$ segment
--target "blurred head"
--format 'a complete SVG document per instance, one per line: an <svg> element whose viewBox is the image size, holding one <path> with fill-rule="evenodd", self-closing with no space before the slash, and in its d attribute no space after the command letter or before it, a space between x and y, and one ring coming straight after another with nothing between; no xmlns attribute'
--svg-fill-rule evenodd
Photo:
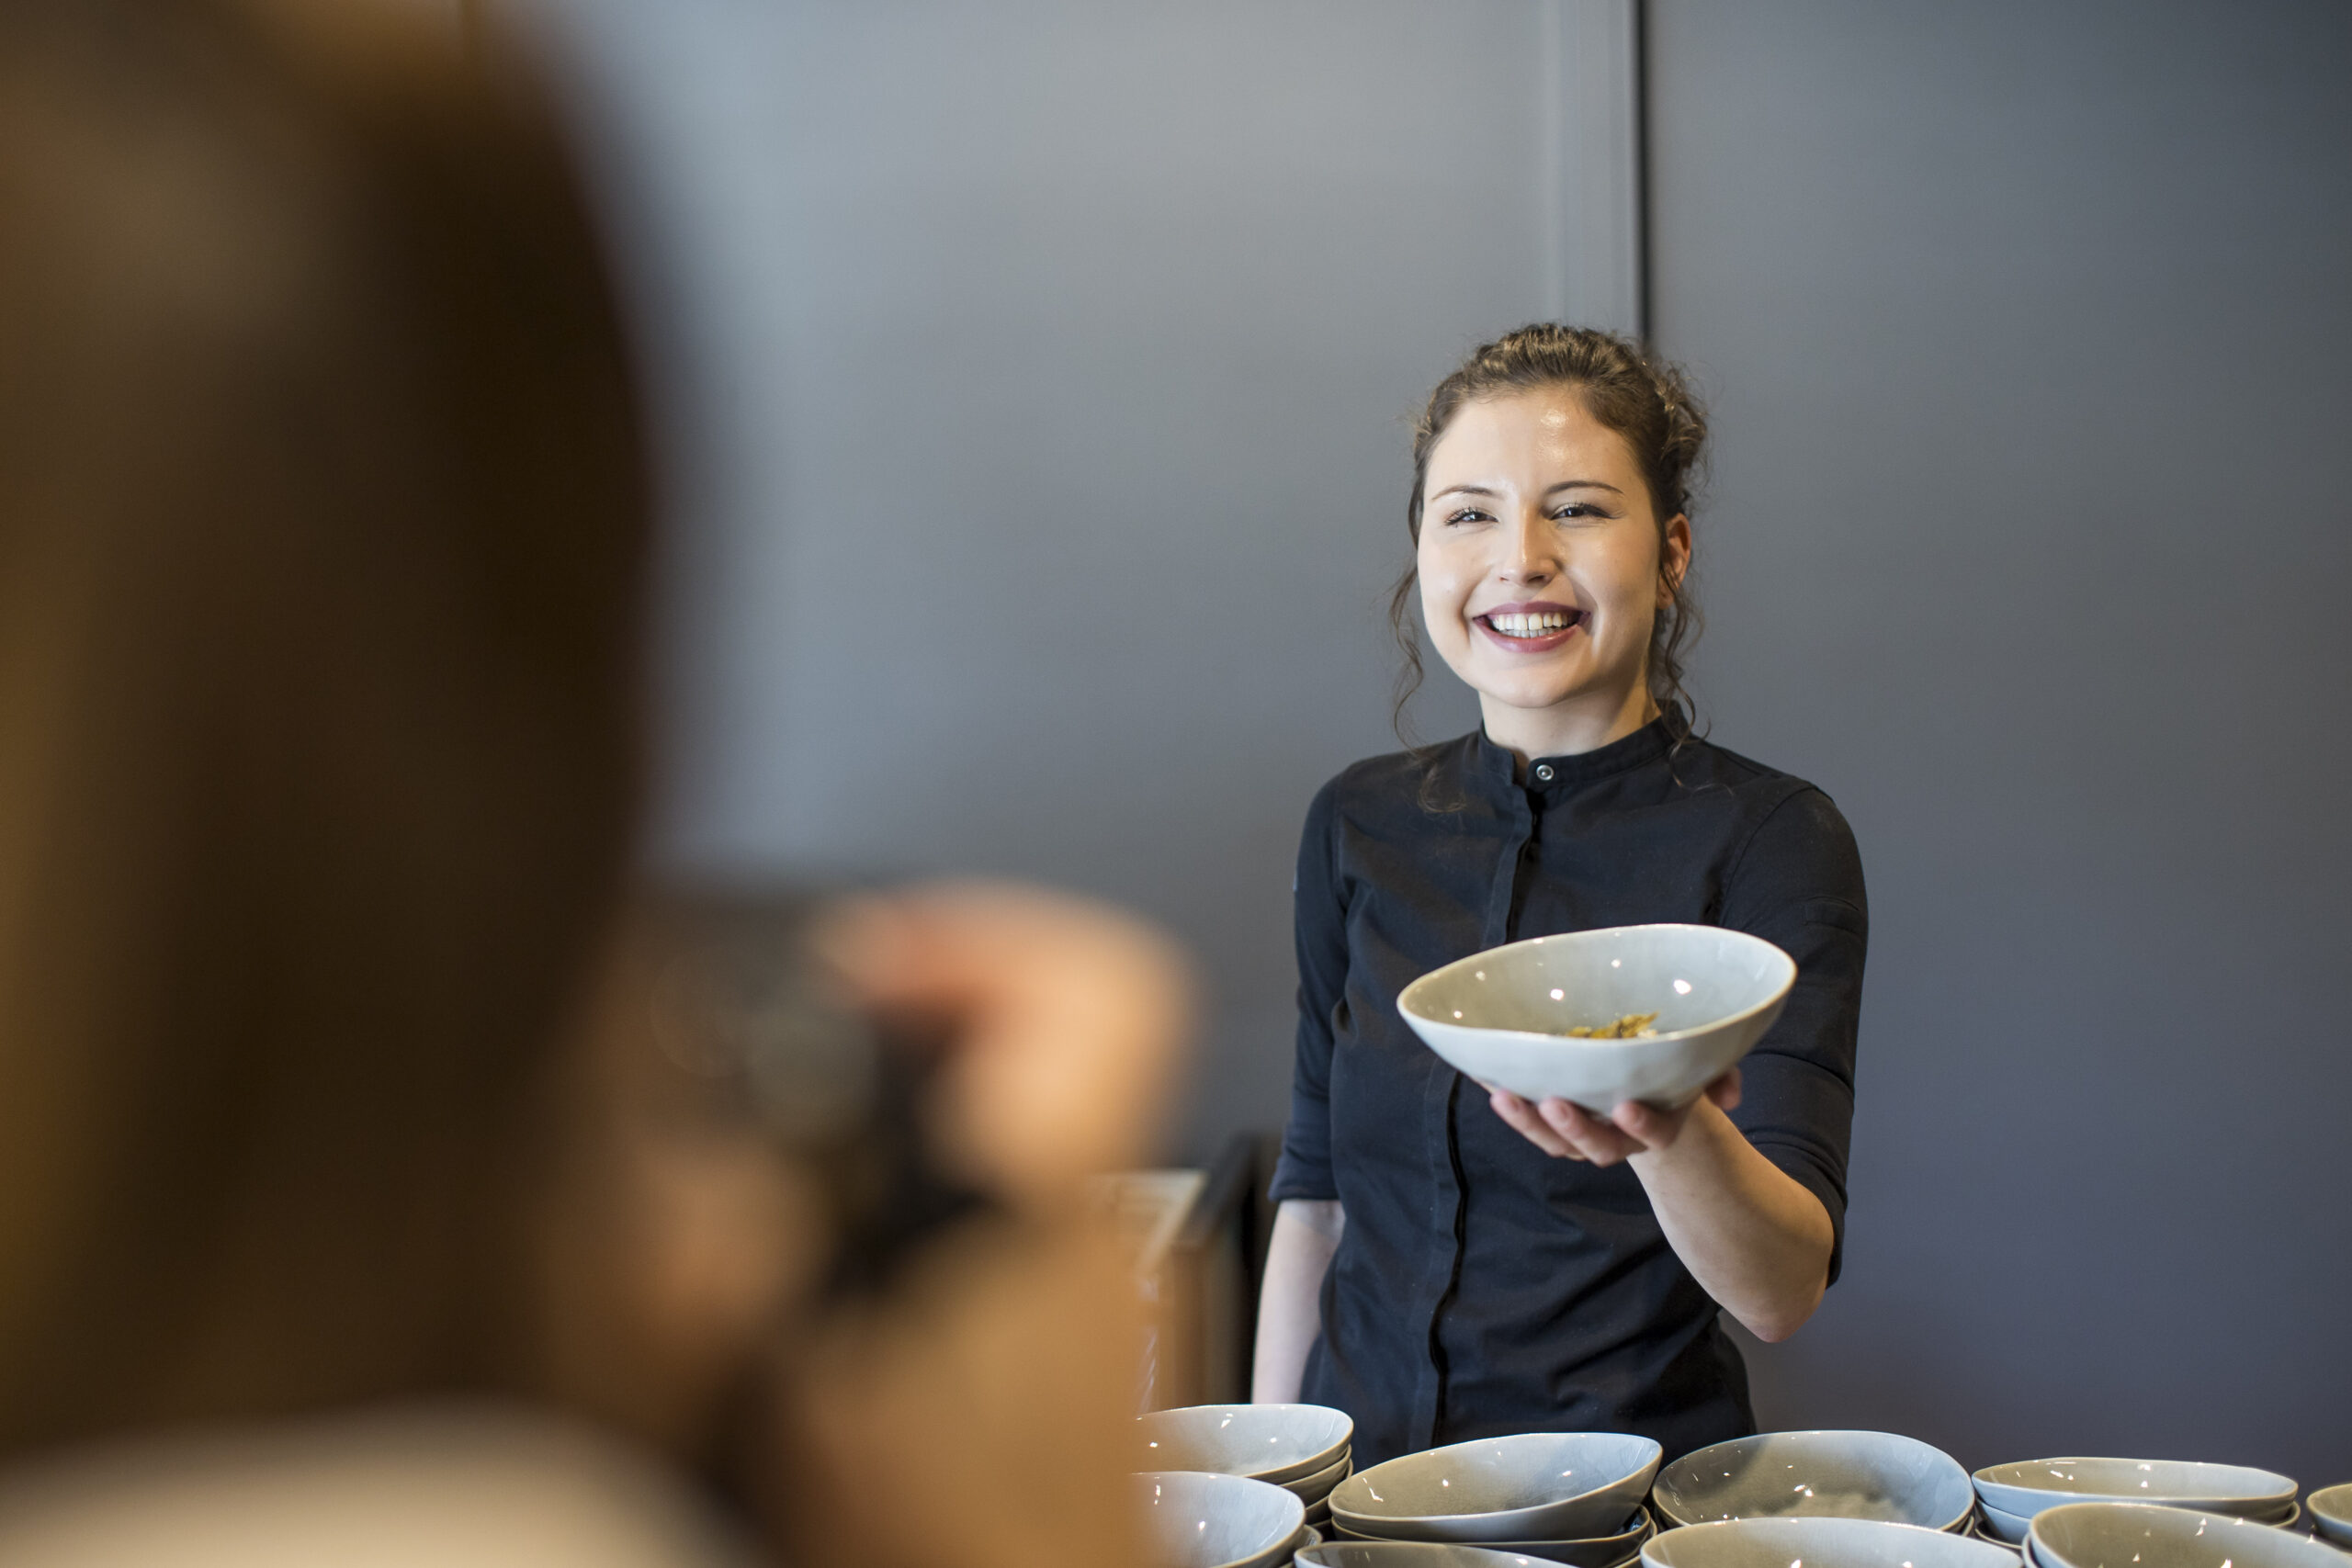
<svg viewBox="0 0 2352 1568"><path fill-rule="evenodd" d="M620 329L580 193L540 104L496 63L469 62L401 6L19 0L0 10L0 1451L164 1420L298 1411L421 1390L502 1386L533 1375L536 1297L525 1259L561 1051L616 897L636 793L639 603L648 513L646 467Z"/></svg>
<svg viewBox="0 0 2352 1568"><path fill-rule="evenodd" d="M1612 333L1537 323L1478 347L1435 388L1416 430L1408 519L1417 558L1392 594L1392 621L1408 659L1398 713L1421 678L1420 652L1407 618L1417 587L1431 644L1486 703L1538 712L1566 703L1623 701L1684 718L1681 656L1700 622L1688 585L1690 488L1705 436L1704 417L1678 371Z"/></svg>

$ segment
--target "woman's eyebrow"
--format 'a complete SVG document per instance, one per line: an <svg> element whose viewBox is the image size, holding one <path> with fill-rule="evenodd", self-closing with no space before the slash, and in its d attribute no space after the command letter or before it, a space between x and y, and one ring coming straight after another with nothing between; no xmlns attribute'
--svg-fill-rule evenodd
<svg viewBox="0 0 2352 1568"><path fill-rule="evenodd" d="M1464 483L1451 486L1431 493L1430 499L1454 494L1491 497L1498 495L1498 491L1491 488L1476 484Z"/></svg>
<svg viewBox="0 0 2352 1568"><path fill-rule="evenodd" d="M1584 488L1602 490L1622 496L1624 492L1618 487L1600 480L1579 479L1564 480L1548 487L1544 492L1547 496L1565 490Z"/></svg>

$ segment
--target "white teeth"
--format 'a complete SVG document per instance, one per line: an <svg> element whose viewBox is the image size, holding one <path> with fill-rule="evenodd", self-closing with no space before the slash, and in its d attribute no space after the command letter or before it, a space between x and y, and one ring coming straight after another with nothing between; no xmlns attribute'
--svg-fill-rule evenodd
<svg viewBox="0 0 2352 1568"><path fill-rule="evenodd" d="M1531 614L1493 614L1485 618L1490 626L1506 636L1533 637L1566 629L1574 623L1574 617L1565 612L1544 612Z"/></svg>

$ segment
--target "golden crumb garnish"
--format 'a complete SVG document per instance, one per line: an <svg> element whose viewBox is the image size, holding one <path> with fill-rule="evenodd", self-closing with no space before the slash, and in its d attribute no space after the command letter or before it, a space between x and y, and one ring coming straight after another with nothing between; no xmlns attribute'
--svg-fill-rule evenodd
<svg viewBox="0 0 2352 1568"><path fill-rule="evenodd" d="M1623 1015L1609 1023L1594 1026L1576 1026L1565 1032L1570 1037L1601 1039L1626 1039L1656 1034L1650 1026L1659 1015L1654 1012Z"/></svg>

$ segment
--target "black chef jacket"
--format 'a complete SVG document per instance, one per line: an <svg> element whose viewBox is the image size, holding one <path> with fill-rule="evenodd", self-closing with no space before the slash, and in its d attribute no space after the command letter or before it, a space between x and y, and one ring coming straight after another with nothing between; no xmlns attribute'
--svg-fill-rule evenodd
<svg viewBox="0 0 2352 1568"><path fill-rule="evenodd" d="M1696 739L1678 746L1663 720L1592 752L1535 760L1515 783L1513 756L1476 732L1438 752L1434 785L1459 808L1434 812L1423 805L1421 766L1403 753L1351 766L1318 792L1305 828L1295 887L1300 1008L1292 1112L1272 1197L1340 1201L1347 1224L1320 1294L1321 1334L1309 1354L1301 1397L1352 1415L1357 1467L1447 1442L1529 1430L1608 1430L1652 1436L1673 1456L1755 1429L1743 1364L1710 1299L1670 1248L1635 1174L1545 1155L1497 1117L1481 1090L1424 1047L1395 1010L1400 989L1424 973L1482 949L1537 935L1643 922L1711 923L1771 940L1795 958L1798 974L1782 1015L1742 1064L1744 1098L1732 1119L1761 1154L1821 1200L1837 1233L1829 1276L1838 1274L1867 917L1861 865L1849 829L1831 801L1814 786Z"/></svg>

